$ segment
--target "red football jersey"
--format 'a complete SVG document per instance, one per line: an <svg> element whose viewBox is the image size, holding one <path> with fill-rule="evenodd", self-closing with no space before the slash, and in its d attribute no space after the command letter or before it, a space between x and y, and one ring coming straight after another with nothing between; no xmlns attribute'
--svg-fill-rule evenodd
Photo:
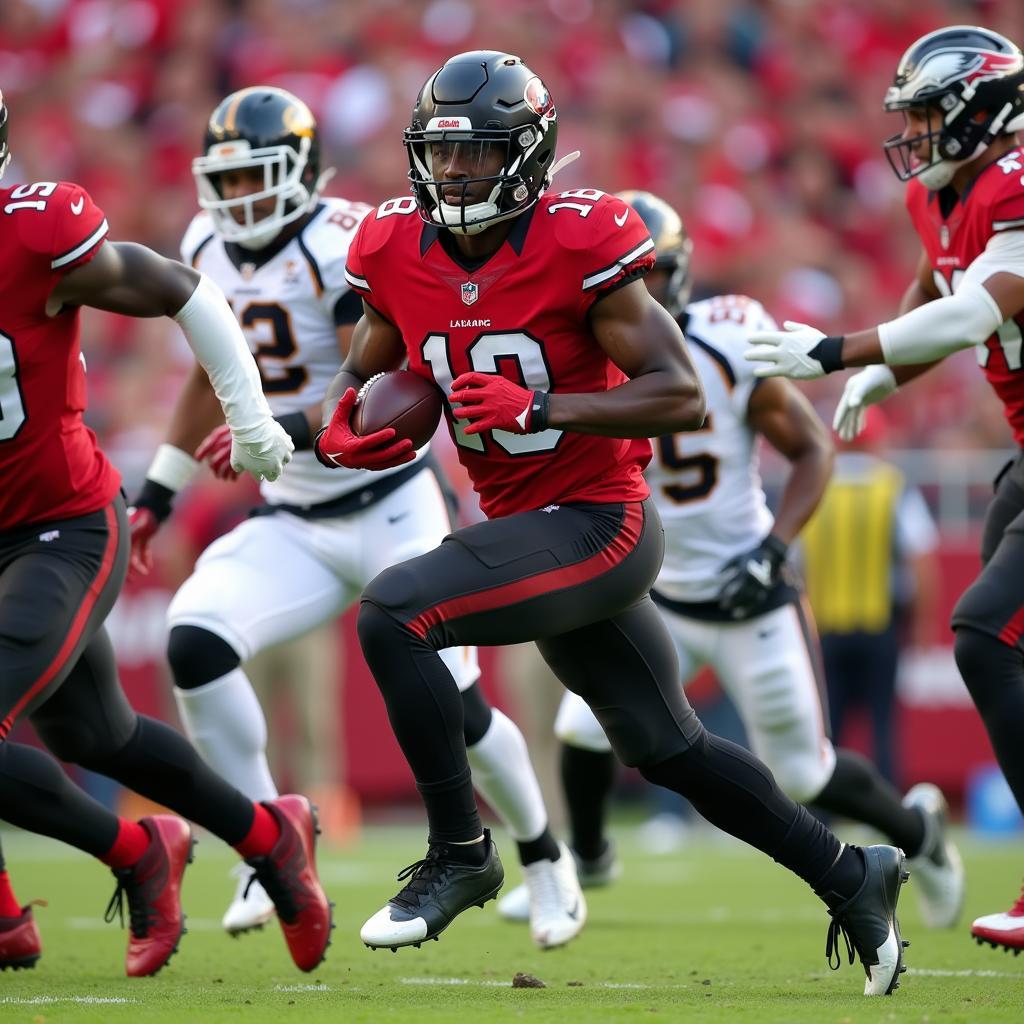
<svg viewBox="0 0 1024 1024"><path fill-rule="evenodd" d="M0 530L86 514L109 504L121 484L119 476L99 449L94 433L81 421L86 402L85 368L79 348L79 309L72 307L51 318L44 312L48 297L64 272L91 259L109 230L103 214L81 187L68 183L39 182L0 190L0 479Z"/></svg>
<svg viewBox="0 0 1024 1024"><path fill-rule="evenodd" d="M545 195L517 221L503 246L481 266L469 271L451 257L440 242L438 229L421 220L412 196L388 200L362 222L348 253L347 279L366 301L399 329L405 341L411 370L433 381L448 395L452 381L465 371L500 373L536 391L590 393L612 389L627 380L596 342L588 326L587 311L601 295L653 267L654 245L638 214L616 197L589 188ZM607 503L642 500L649 492L642 473L652 454L648 440L625 440L550 429L530 436L498 430L468 436L446 407L449 428L487 517L493 518L564 502Z"/></svg>
<svg viewBox="0 0 1024 1024"><path fill-rule="evenodd" d="M942 294L948 295L955 291L966 269L985 249L990 238L997 232L1024 229L1024 149L1018 148L985 167L963 195L959 197L946 216L942 204L951 193L930 192L915 178L907 186L906 201L913 223L931 262L935 284ZM979 363L1004 406L1004 411L1018 445L1024 446L1024 367L1022 347L1024 336L1024 313L1006 322L978 350Z"/></svg>

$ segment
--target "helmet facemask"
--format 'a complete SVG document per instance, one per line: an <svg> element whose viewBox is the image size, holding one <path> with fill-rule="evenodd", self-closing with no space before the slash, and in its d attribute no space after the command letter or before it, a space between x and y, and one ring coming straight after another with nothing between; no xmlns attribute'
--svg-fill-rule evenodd
<svg viewBox="0 0 1024 1024"><path fill-rule="evenodd" d="M947 186L958 169L981 155L996 138L1024 128L1024 55L1011 41L989 30L971 26L953 26L927 34L912 44L900 60L893 85L887 91L883 107L890 112L922 111L928 129L906 138L905 132L887 139L883 147L893 169L902 182L918 176L930 191ZM928 158L922 161L913 151L926 145Z"/></svg>
<svg viewBox="0 0 1024 1024"><path fill-rule="evenodd" d="M8 124L9 116L5 101L3 99L2 93L0 93L0 178L1 180L11 160L11 155L8 143Z"/></svg>
<svg viewBox="0 0 1024 1024"><path fill-rule="evenodd" d="M217 233L222 239L252 250L262 249L272 242L286 225L299 219L315 206L327 174L311 184L308 163L311 142L309 138L300 138L297 149L289 144L254 148L244 138L212 144L205 155L193 159L192 169L197 185L199 205L210 213ZM263 186L259 191L229 199L222 195L219 178L224 172L261 168L263 176ZM269 198L276 200L273 212L258 218L254 205ZM235 211L242 211L242 220L236 219Z"/></svg>
<svg viewBox="0 0 1024 1024"><path fill-rule="evenodd" d="M539 127L528 125L512 129L455 129L431 127L423 130L408 128L403 136L410 160L409 175L421 214L429 222L461 234L476 234L494 224L516 216L535 203L550 181L550 172L544 171L532 182L522 174L523 168L545 142L548 120L542 119ZM445 170L453 165L469 177L444 178ZM469 193L486 190L486 198L468 204ZM436 121L469 121L455 117L432 119ZM550 165L553 147L542 162Z"/></svg>

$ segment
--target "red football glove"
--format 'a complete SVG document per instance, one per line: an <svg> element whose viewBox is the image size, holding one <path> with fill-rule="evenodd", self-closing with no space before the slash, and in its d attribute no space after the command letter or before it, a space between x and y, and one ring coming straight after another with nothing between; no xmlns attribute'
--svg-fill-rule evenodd
<svg viewBox="0 0 1024 1024"><path fill-rule="evenodd" d="M133 579L150 574L153 564L153 556L151 550L151 543L160 526L160 521L151 509L144 507L131 507L127 510L130 529L130 555L128 573L128 578Z"/></svg>
<svg viewBox="0 0 1024 1024"><path fill-rule="evenodd" d="M407 439L393 441L397 433L394 428L388 428L361 437L354 433L350 424L351 413L356 401L357 394L354 388L349 388L342 396L329 424L317 434L314 444L314 449L317 459L328 468L360 468L374 470L388 469L412 461L415 456L412 442Z"/></svg>
<svg viewBox="0 0 1024 1024"><path fill-rule="evenodd" d="M229 427L225 423L212 431L197 448L194 454L196 460L207 464L216 478L225 481L234 481L239 477L239 473L231 467L232 441L232 435Z"/></svg>
<svg viewBox="0 0 1024 1024"><path fill-rule="evenodd" d="M530 434L541 428L534 423L534 413L540 405L541 392L534 392L500 375L475 372L467 372L455 379L449 397L454 418L470 421L465 428L465 434L479 434L486 430L500 429L516 434Z"/></svg>

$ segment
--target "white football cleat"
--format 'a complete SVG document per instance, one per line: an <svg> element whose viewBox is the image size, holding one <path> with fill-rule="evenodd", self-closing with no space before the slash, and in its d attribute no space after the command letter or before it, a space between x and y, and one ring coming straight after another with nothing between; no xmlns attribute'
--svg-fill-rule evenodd
<svg viewBox="0 0 1024 1024"><path fill-rule="evenodd" d="M578 881L582 889L597 888L609 885L622 876L622 865L617 856L616 850L613 840L606 840L605 849L599 857L589 860L581 858L575 850L571 851L576 864ZM500 917L508 921L518 923L528 923L530 919L529 893L525 883L512 889L498 900L497 909Z"/></svg>
<svg viewBox="0 0 1024 1024"><path fill-rule="evenodd" d="M948 836L948 805L942 793L934 784L920 783L908 791L903 800L904 806L917 808L922 812L925 823L925 839L920 853L909 862L918 895L919 908L923 922L928 928L951 928L957 923L963 906L965 889L965 873L959 852Z"/></svg>
<svg viewBox="0 0 1024 1024"><path fill-rule="evenodd" d="M260 929L274 917L275 906L262 886L255 878L255 871L243 861L232 867L231 874L238 878L235 897L222 918L222 928L234 937L256 929Z"/></svg>
<svg viewBox="0 0 1024 1024"><path fill-rule="evenodd" d="M529 919L532 937L536 945L542 949L551 949L568 943L583 929L587 915L587 906L578 880L575 860L567 846L559 841L560 858L556 861L540 860L523 867L529 905Z"/></svg>

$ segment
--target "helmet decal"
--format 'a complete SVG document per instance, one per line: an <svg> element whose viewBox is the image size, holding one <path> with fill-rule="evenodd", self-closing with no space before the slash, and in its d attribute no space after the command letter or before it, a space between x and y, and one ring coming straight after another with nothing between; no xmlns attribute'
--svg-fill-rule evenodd
<svg viewBox="0 0 1024 1024"><path fill-rule="evenodd" d="M527 82L524 92L524 99L528 107L536 114L542 116L550 114L553 116L553 101L549 92L539 77L533 77Z"/></svg>

